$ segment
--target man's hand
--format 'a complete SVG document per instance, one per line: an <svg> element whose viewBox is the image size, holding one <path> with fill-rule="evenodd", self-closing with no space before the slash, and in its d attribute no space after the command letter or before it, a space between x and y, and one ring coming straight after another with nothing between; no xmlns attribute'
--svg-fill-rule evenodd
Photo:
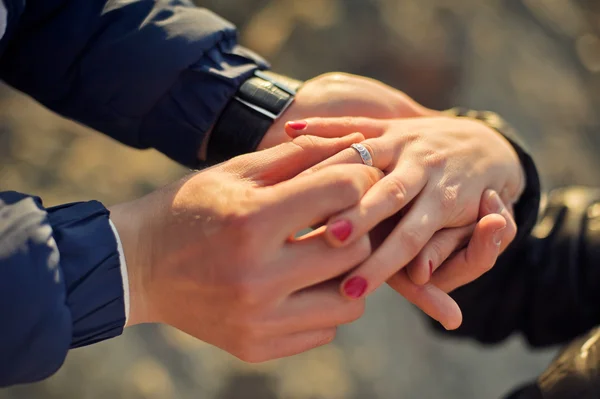
<svg viewBox="0 0 600 399"><path fill-rule="evenodd" d="M328 73L307 81L298 92L294 102L286 112L269 130L261 142L258 149L269 148L290 140L284 129L286 121L297 120L314 117L333 117L358 116L381 119L399 118L440 115L440 113L422 106L403 93L378 81L360 76L341 73Z"/></svg>
<svg viewBox="0 0 600 399"><path fill-rule="evenodd" d="M219 347L246 361L257 362L295 354L329 342L334 338L337 326L357 319L363 313L364 301L350 301L339 294L336 279L367 258L371 251L367 234L356 238L352 245L338 249L329 247L320 233L295 241L288 239L296 232L356 204L364 194L383 175L379 170L361 165L332 166L306 177L292 178L302 171L363 139L362 135L356 134L337 139L303 137L272 149L245 155L190 176L134 202L114 207L110 215L120 234L129 271L131 298L130 325L147 322L164 322Z"/></svg>

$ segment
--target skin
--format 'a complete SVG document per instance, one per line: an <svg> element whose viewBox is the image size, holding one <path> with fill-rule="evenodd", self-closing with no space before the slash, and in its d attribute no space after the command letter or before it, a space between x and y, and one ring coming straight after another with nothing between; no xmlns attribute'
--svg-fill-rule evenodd
<svg viewBox="0 0 600 399"><path fill-rule="evenodd" d="M369 256L371 247L366 233L344 248L333 248L328 245L323 233L293 241L288 238L297 231L357 204L367 190L384 175L379 170L359 164L327 167L309 176L295 177L302 171L330 157L364 137L357 134L334 139L303 137L271 149L241 156L212 168L191 175L138 200L111 208L111 218L119 234L127 261L131 301L128 325L153 322L169 324L208 343L215 345L248 362L259 362L299 353L330 342L335 336L337 326L356 320L364 312L364 301L350 301L339 294L336 279L345 274Z"/></svg>
<svg viewBox="0 0 600 399"><path fill-rule="evenodd" d="M513 148L499 133L476 120L435 116L394 120L381 120L365 118L315 118L304 121L305 127L299 131L288 124L285 129L292 138L303 134L333 137L359 131L368 138L362 143L370 152L375 166L387 175L369 190L358 205L329 219L326 235L331 246L338 247L351 243L354 236L360 236L374 229L380 240L372 256L349 274L341 284L343 294L345 285L358 276L368 283L363 295L368 295L393 276L403 295L450 328L459 327L461 320L459 312L452 312L452 299L444 293L472 281L489 269L481 267L466 268L457 261L449 262L439 273L445 280L436 277L437 285L427 285L432 276L450 255L463 248L476 229L492 229L493 242L512 241L516 232L516 227L504 202L513 203L521 194L523 183L523 176L518 157ZM303 173L310 174L335 164L363 163L356 150L349 148ZM342 242L330 232L339 221L349 222L353 226L352 233ZM425 291L436 295L437 300L435 306L423 302L416 293ZM486 214L486 210L500 214L503 218L486 220L478 226L474 224ZM388 219L402 213L396 224L390 223ZM458 253L457 258L466 257L467 249ZM505 198L501 200L496 192L502 193ZM386 220L385 228L378 226ZM485 202L489 209L481 209ZM507 243L498 248L503 250Z"/></svg>
<svg viewBox="0 0 600 399"><path fill-rule="evenodd" d="M341 138L326 139L310 136L297 137L292 144L284 126L285 120L319 116L361 115L376 119L439 116L437 112L424 108L400 92L373 80L342 74L329 74L315 78L304 85L291 108L266 134L257 153L245 155L194 174L138 200L112 207L111 218L117 228L127 260L130 289L130 310L128 325L153 322L168 324L219 347L248 362L259 362L299 353L330 342L335 336L337 326L356 320L364 311L364 298L350 300L339 294L340 281L371 256L373 247L379 248L398 223L398 214L378 222L370 232L366 224L359 227L343 245L334 245L326 226L300 239L289 239L299 230L341 215L363 205L364 195L381 183L384 173L375 168L360 165L356 159L324 165L340 154L348 154L349 144L364 140L364 136L344 130ZM465 226L441 229L430 238L430 246L436 249L440 263L454 253L425 285L415 284L404 270L397 271L387 280L391 286L448 328L456 328L461 322L460 308L444 294L481 271L476 268L491 267L500 250L512 239L514 222L494 198L493 191L484 191L478 218ZM460 282L453 273L445 272L447 264L460 271ZM455 253L470 236L468 248Z"/></svg>
<svg viewBox="0 0 600 399"><path fill-rule="evenodd" d="M330 117L345 117L337 123L343 125L336 135L347 134L357 130L363 131L370 139L381 134L381 127L371 123L372 120L383 120L393 118L407 118L442 117L441 113L422 106L403 93L378 81L354 75L339 73L332 73L319 76L306 82L299 91L293 104L283 116L269 130L259 146L259 150L271 147L291 139L295 135L286 126L286 121L299 120L317 116ZM431 243L418 250L418 246L423 245L422 240L417 242L412 249L412 253L417 253L404 272L397 272L403 282L408 275L410 284L403 284L402 293L428 314L450 329L457 328L462 320L460 309L442 290L435 290L428 285L429 270L436 271L447 256L441 256L438 248L454 246L451 253L463 249L471 234L479 232L475 227L477 216L475 204L482 200L481 195L471 197L471 220L459 227L441 226L445 229L433 234ZM399 222L399 218L390 217L377 225L377 229L371 231L371 239L378 238L380 245ZM506 217L498 216L480 221L486 227L482 233L500 235L500 231L508 223L509 227L513 225ZM459 279L466 282L483 273L484 269L463 267ZM512 240L510 227L502 237L504 248ZM371 291L382 282L383 276L378 276L375 281L368 283ZM353 126L357 120L348 117L368 117L369 121L363 120L362 126ZM317 135L323 135L323 128L316 129L312 126L310 132ZM352 162L359 162L353 149L345 155L351 154ZM391 275L392 269L402 269L390 264L387 268L387 275ZM513 151L510 155L513 165L519 165ZM337 245L330 234L325 234L330 244ZM365 224L358 221L358 226L365 232ZM500 145L506 150L508 144L505 142ZM510 198L506 198L509 210L511 203ZM431 203L433 206L440 205L441 201ZM374 226L375 221L371 217L370 226ZM428 298L433 297L437 300L428 302ZM393 188L393 184L386 183L388 187ZM506 191L500 191L504 196ZM370 263L376 262L377 258Z"/></svg>

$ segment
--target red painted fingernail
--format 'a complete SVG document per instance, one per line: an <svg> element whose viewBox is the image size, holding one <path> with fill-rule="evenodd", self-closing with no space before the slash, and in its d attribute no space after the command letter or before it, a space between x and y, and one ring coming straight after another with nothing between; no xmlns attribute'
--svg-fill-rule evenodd
<svg viewBox="0 0 600 399"><path fill-rule="evenodd" d="M433 273L433 264L432 260L429 260L429 275L430 279Z"/></svg>
<svg viewBox="0 0 600 399"><path fill-rule="evenodd" d="M328 229L335 238L341 242L343 242L351 235L352 231L352 225L349 221L345 220L338 220L328 226Z"/></svg>
<svg viewBox="0 0 600 399"><path fill-rule="evenodd" d="M357 276L351 278L345 283L343 288L345 295L351 298L356 299L360 298L365 292L367 288L367 281L362 277Z"/></svg>
<svg viewBox="0 0 600 399"><path fill-rule="evenodd" d="M287 126L294 130L302 130L306 128L307 126L307 122L305 121L289 121L291 122L287 122Z"/></svg>

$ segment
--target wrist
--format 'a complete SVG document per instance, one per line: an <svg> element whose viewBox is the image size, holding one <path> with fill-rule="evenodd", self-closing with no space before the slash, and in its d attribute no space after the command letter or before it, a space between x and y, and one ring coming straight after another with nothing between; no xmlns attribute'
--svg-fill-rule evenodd
<svg viewBox="0 0 600 399"><path fill-rule="evenodd" d="M123 277L123 283L128 285L123 289L129 292L129 308L126 327L155 321L151 315L150 307L145 294L145 281L144 272L146 268L144 266L147 262L144 255L149 253L144 244L146 233L139 225L137 215L140 208L138 201L128 203L120 204L110 208L110 219L116 231L120 244L121 255L126 265L126 269L121 271L126 273Z"/></svg>

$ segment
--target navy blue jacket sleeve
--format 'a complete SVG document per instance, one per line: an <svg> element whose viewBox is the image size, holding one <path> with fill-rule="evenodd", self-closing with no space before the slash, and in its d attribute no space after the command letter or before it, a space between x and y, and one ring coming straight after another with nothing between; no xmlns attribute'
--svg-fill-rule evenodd
<svg viewBox="0 0 600 399"><path fill-rule="evenodd" d="M4 38L6 48L0 60L0 77L16 88L27 93L52 110L107 134L128 145L138 148L155 148L180 163L193 167L198 165L198 153L203 139L239 86L259 68L267 68L266 63L258 56L237 44L235 27L206 9L199 8L184 0L144 0L122 1L94 0L29 0L17 19L13 14L10 33ZM6 0L14 11L23 0Z"/></svg>
<svg viewBox="0 0 600 399"><path fill-rule="evenodd" d="M107 209L97 202L77 203L45 209L39 199L15 192L1 192L0 197L0 357L0 386L37 381L54 373L62 364L69 348L85 345L121 334L125 321L123 291L117 242L109 223Z"/></svg>

